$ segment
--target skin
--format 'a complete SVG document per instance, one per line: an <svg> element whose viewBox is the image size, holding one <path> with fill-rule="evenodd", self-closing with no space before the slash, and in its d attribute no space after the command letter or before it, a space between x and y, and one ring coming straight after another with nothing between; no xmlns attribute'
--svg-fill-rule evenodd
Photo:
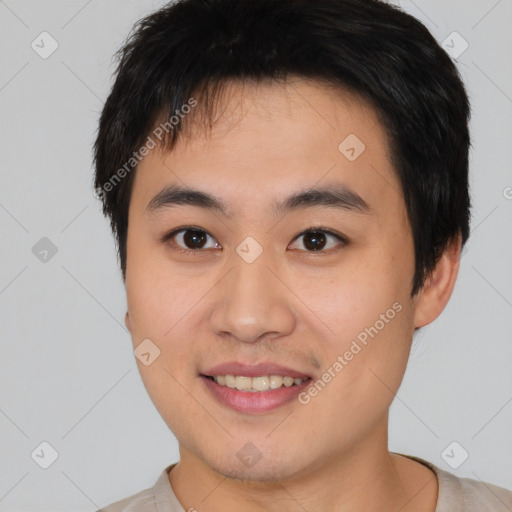
<svg viewBox="0 0 512 512"><path fill-rule="evenodd" d="M433 472L424 466L387 450L388 411L405 373L414 328L430 323L442 312L452 293L459 267L460 238L446 251L420 293L413 300L410 296L414 266L413 240L400 185L389 162L386 135L373 109L350 94L298 78L285 84L231 85L212 131L192 130L191 138L182 138L171 152L152 150L137 168L129 211L126 284L128 310L125 321L135 347L147 337L159 348L160 356L148 367L137 361L147 393L179 442L180 461L169 474L170 483L183 508L212 511L371 511L434 512L439 485ZM252 363L270 361L291 367L319 379L365 328L371 326L398 300L403 309L305 406L295 400L265 414L242 414L217 403L198 376L200 370L231 360ZM333 183L346 184L368 202L373 211L368 215L316 206L274 217L269 206L275 201L306 187ZM152 197L169 184L179 184L206 191L225 201L233 214L230 218L190 205L175 206L151 215L144 210ZM185 255L176 249L188 248L181 233L165 244L160 239L165 233L185 225L200 227L208 233L207 247ZM348 237L347 246L329 236L321 253L307 248L307 236L296 237L316 224ZM351 132L364 142L366 149L355 161L349 161L337 147ZM234 250L249 235L263 247L263 254L249 265ZM249 469L235 455L248 442L252 442L263 456Z"/></svg>

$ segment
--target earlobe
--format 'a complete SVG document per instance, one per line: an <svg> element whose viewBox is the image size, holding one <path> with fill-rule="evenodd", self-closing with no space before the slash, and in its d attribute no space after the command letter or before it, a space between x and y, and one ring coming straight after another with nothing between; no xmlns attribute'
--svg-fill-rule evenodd
<svg viewBox="0 0 512 512"><path fill-rule="evenodd" d="M125 320L124 318L126 328L131 332L131 320L130 322L129 312L127 311L125 315Z"/></svg>
<svg viewBox="0 0 512 512"><path fill-rule="evenodd" d="M460 264L461 238L460 233L452 242L440 258L435 268L429 277L425 281L423 288L419 291L416 303L414 318L414 322L415 328L422 327L431 323L439 316L444 309L450 298L454 288Z"/></svg>

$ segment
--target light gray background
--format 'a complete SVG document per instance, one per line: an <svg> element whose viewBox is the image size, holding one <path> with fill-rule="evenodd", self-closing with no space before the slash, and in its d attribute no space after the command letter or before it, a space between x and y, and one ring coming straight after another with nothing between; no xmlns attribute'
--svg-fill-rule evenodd
<svg viewBox="0 0 512 512"><path fill-rule="evenodd" d="M0 289L1 381L0 410L0 511L90 511L152 485L165 466L178 460L177 442L150 402L140 379L123 319L126 303L109 226L93 196L91 151L99 114L110 87L114 65L111 58L136 20L164 3L156 0L52 0L0 0L0 164L1 172L0 207L1 239ZM440 318L422 331L415 342L405 378L392 407L390 423L390 450L420 456L455 474L483 480L512 489L512 229L512 86L511 53L512 0L404 0L401 7L423 21L440 42L456 30L470 45L457 61L473 104L471 182L474 207L471 237L463 256L459 277L451 300ZM457 469L451 469L440 454L454 440L469 452L469 458ZM48 31L60 46L48 59L42 59L30 46L42 31ZM52 444L59 456L48 469L42 469L30 456L43 440ZM31 249L43 237L48 237L59 250L46 264L37 259Z"/></svg>

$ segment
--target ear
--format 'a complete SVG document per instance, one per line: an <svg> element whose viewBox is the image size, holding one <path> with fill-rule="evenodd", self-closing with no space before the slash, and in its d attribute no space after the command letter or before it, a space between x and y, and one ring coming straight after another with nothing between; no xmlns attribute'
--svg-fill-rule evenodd
<svg viewBox="0 0 512 512"><path fill-rule="evenodd" d="M414 315L414 322L415 328L419 328L431 323L439 316L444 309L453 291L458 273L460 263L461 241L460 233L452 242L440 258L436 266L430 275L425 281L424 285L415 298L416 305Z"/></svg>
<svg viewBox="0 0 512 512"><path fill-rule="evenodd" d="M128 311L127 311L125 315L125 320L124 318L126 328L127 328L129 332L130 330L130 334L132 328L130 319Z"/></svg>

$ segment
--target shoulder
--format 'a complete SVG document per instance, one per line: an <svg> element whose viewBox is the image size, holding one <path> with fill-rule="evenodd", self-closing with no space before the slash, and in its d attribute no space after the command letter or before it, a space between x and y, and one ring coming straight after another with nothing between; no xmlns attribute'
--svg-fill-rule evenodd
<svg viewBox="0 0 512 512"><path fill-rule="evenodd" d="M460 510L466 512L510 512L512 509L512 491L502 487L486 482L470 478L462 478L441 470L438 470L442 472L442 477L444 481L444 495L438 498L444 499L447 507L453 508L453 502L461 506Z"/></svg>
<svg viewBox="0 0 512 512"><path fill-rule="evenodd" d="M163 510L171 512L182 512L182 508L176 498L173 492L168 479L168 472L177 464L172 464L164 469L153 487L141 491L137 493L103 507L95 512L159 512ZM164 505L164 509L160 508Z"/></svg>
<svg viewBox="0 0 512 512"><path fill-rule="evenodd" d="M101 508L101 509L96 512L136 512L134 511L143 512L156 512L154 495L151 488L139 492L135 494Z"/></svg>
<svg viewBox="0 0 512 512"><path fill-rule="evenodd" d="M438 467L431 463L417 457L408 456L411 458L429 467L437 476L439 485L437 506L434 512L508 512L512 511L512 491L496 485L476 479L470 478L459 477Z"/></svg>

